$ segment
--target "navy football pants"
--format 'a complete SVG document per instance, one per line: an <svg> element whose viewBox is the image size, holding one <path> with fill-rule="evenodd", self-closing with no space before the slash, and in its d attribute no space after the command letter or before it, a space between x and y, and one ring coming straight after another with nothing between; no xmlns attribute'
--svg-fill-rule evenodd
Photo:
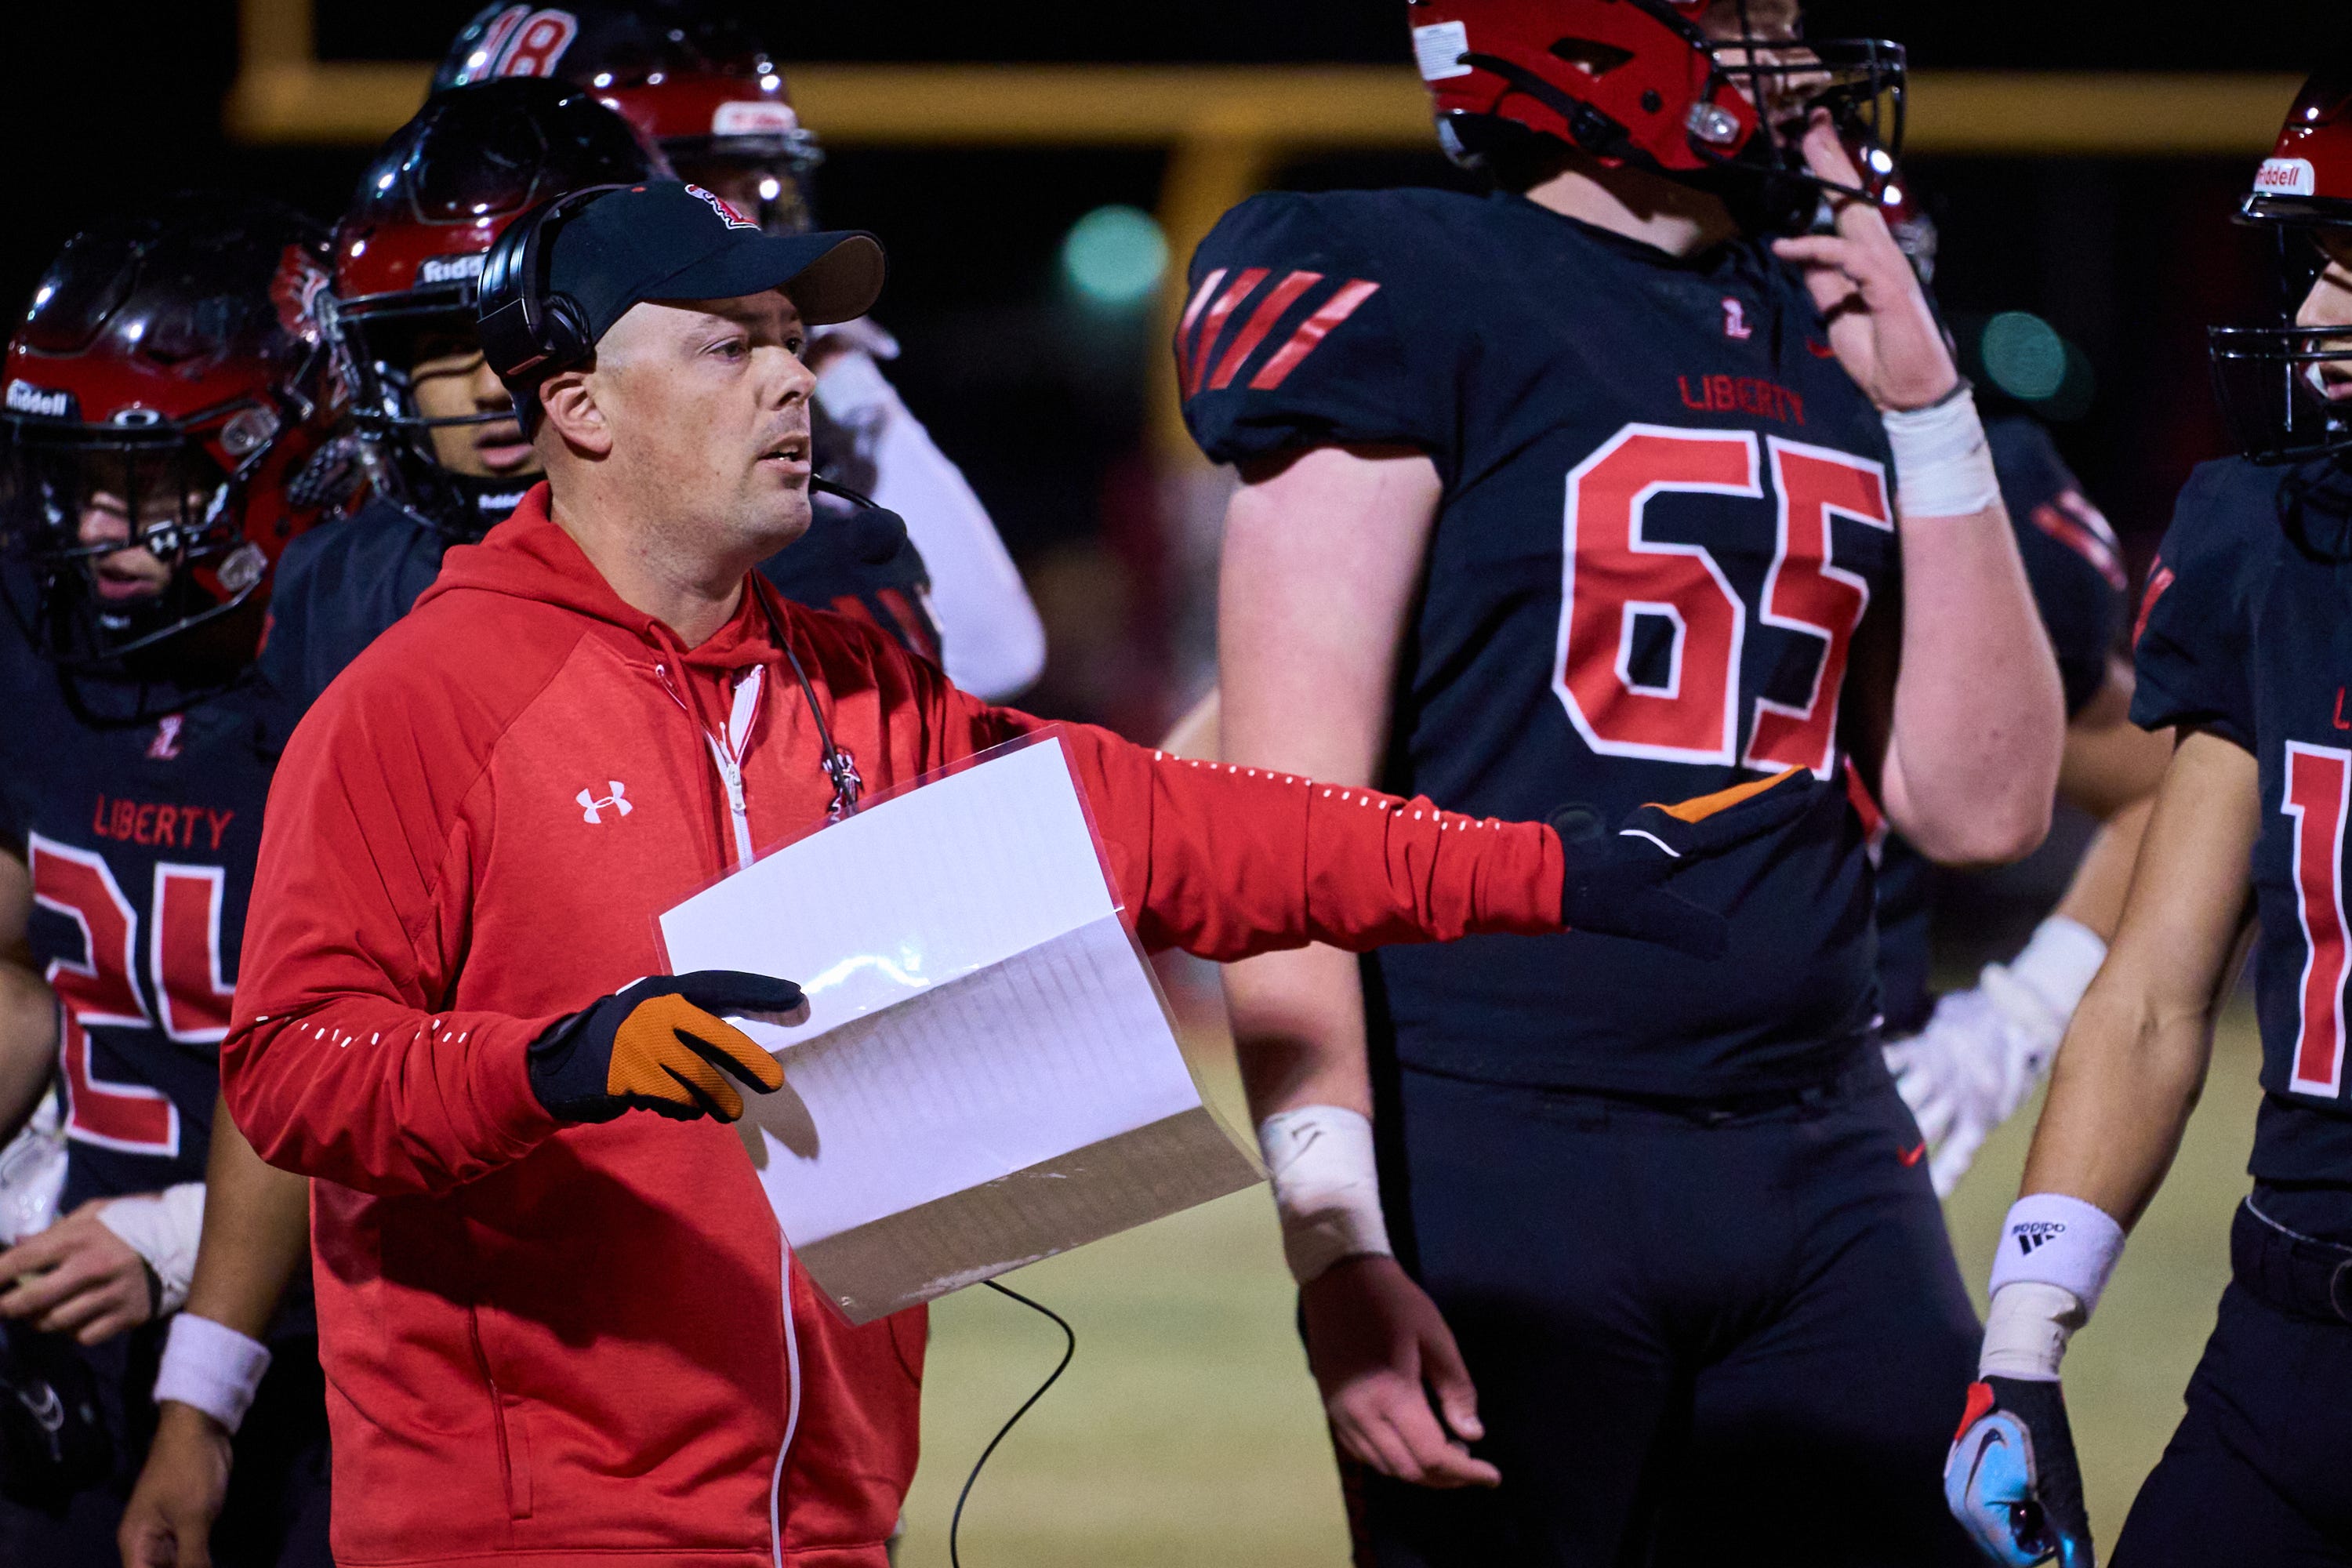
<svg viewBox="0 0 2352 1568"><path fill-rule="evenodd" d="M2352 1324L2292 1314L2234 1279L2221 1298L2217 1324L2187 1390L2183 1420L2134 1502L2113 1559L2114 1568L2199 1568L2225 1563L2262 1564L2263 1568L2338 1568L2352 1564ZM2342 1212L2342 1194L2298 1205L2294 1194L2261 1191L2264 1210L2306 1234L2352 1244L2344 1224L2326 1225L2323 1206Z"/></svg>
<svg viewBox="0 0 2352 1568"><path fill-rule="evenodd" d="M1488 1086L1401 1068L1381 1106L1384 1199L1402 1255L1446 1315L1475 1381L1486 1436L1475 1449L1504 1476L1495 1491L1433 1491L1345 1466L1360 1568L1807 1564L1974 1565L1974 1552L1945 1510L1939 1472L1974 1370L1979 1331L1954 1261L1913 1123L1874 1050L1833 1083L1771 1103L1706 1112L1597 1096Z"/></svg>

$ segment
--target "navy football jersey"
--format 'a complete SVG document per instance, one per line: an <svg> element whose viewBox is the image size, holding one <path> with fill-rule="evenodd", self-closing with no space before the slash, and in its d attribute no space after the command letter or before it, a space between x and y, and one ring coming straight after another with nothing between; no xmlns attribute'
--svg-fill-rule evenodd
<svg viewBox="0 0 2352 1568"><path fill-rule="evenodd" d="M1832 779L1845 770L1849 731L1884 726L1884 706L1847 689L1858 635L1888 645L1866 612L1897 598L1889 458L1879 416L1835 362L1802 283L1755 240L1681 260L1514 196L1407 190L1257 196L1226 215L1195 256L1176 345L1189 427L1212 459L1242 463L1320 444L1402 445L1429 454L1444 487L1399 675L1383 786L1474 815L1539 820L1572 802L1610 823L1643 802L1681 799L1794 764ZM1418 1066L1492 1080L1691 1096L1795 1086L1833 1070L1868 1040L1876 1008L1873 892L1864 820L1835 790L1777 838L1686 872L1679 889L1732 917L1728 956L1706 963L1607 935L1501 936L1381 951L1368 961L1377 1045Z"/></svg>
<svg viewBox="0 0 2352 1568"><path fill-rule="evenodd" d="M260 666L275 701L270 728L276 750L329 683L384 630L403 616L433 581L453 538L415 511L380 497L352 516L289 540L278 563ZM864 616L888 631L912 651L936 661L940 643L928 609L929 579L919 553L900 530L887 554L874 548L862 513L821 495L808 533L759 567L789 597L809 605Z"/></svg>
<svg viewBox="0 0 2352 1568"><path fill-rule="evenodd" d="M260 689L251 679L214 695L91 678L67 679L34 652L14 617L0 616L0 834L30 868L35 900L28 945L60 1001L60 1068L68 1100L68 1163L62 1205L203 1179L218 1079L218 1044L225 1035L270 768L262 742Z"/></svg>
<svg viewBox="0 0 2352 1568"><path fill-rule="evenodd" d="M2000 486L2039 614L2055 651L2070 721L2105 684L2109 660L2119 647L2126 582L2118 542L2105 519L2087 500L2040 421L2023 414L2007 414L1986 421L1986 431ZM1897 837L1885 843L1879 865L1880 973L1885 1026L1893 1033L1914 1033L1927 1023L1935 1001L1929 986L1932 868Z"/></svg>
<svg viewBox="0 0 2352 1568"><path fill-rule="evenodd" d="M2352 563L2343 561L2352 485L2337 476L2334 500L2305 513L2326 550L2298 549L2283 525L2282 489L2315 471L2262 467L2236 458L2200 465L2185 488L2148 580L2137 640L2134 720L2147 729L2179 726L2208 731L2252 752L2258 760L2262 814L2252 868L2260 932L2255 956L2264 1091L2250 1170L2260 1180L2352 1184L2352 1107L2347 1096L2345 993L2347 956L2346 869L2347 816L2352 818L2352 707L2344 695L2352 675Z"/></svg>

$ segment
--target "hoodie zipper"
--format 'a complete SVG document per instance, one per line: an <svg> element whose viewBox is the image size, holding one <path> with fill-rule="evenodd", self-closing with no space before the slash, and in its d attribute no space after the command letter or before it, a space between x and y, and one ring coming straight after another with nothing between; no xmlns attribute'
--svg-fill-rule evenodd
<svg viewBox="0 0 2352 1568"><path fill-rule="evenodd" d="M664 689L703 735L725 790L736 868L750 865L752 856L741 764L756 726L764 683L764 667L755 665L736 686L725 737L711 732L673 678L666 661L657 661L654 668ZM801 1400L801 1373L793 1301L793 1257L788 1243L782 1247L781 1309L786 1377L784 1430L772 1475L769 1503L772 1560L776 1568L783 1568L782 1493L789 1457L797 1430Z"/></svg>
<svg viewBox="0 0 2352 1568"><path fill-rule="evenodd" d="M656 662L656 672L667 692L696 725L705 740L726 796L734 866L737 869L751 862L752 850L741 764L757 721L764 682L764 667L753 666L735 688L731 712L724 735L708 728L674 679L666 662Z"/></svg>

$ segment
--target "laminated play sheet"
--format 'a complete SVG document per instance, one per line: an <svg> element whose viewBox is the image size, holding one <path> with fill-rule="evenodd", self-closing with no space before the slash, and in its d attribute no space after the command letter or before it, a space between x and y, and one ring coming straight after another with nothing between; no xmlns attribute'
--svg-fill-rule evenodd
<svg viewBox="0 0 2352 1568"><path fill-rule="evenodd" d="M1182 1056L1154 977L1121 921L1061 742L1050 734L883 801L762 858L667 911L659 921L674 973L722 967L794 979L810 996L810 1019L802 1026L743 1026L779 1057L787 1084L772 1095L749 1094L740 1134L784 1234L811 1276L853 1322L862 1322L1252 1184L1263 1176L1254 1152L1210 1110Z"/></svg>

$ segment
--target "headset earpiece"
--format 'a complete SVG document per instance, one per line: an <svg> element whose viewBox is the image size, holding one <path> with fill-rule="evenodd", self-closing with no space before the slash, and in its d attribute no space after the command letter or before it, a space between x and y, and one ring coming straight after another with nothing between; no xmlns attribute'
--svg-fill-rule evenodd
<svg viewBox="0 0 2352 1568"><path fill-rule="evenodd" d="M501 233L486 258L478 287L478 334L488 363L502 381L535 385L555 373L584 362L593 351L587 326L575 302L564 295L546 293L550 256L560 222L598 196L622 186L606 184L567 193L526 214Z"/></svg>

